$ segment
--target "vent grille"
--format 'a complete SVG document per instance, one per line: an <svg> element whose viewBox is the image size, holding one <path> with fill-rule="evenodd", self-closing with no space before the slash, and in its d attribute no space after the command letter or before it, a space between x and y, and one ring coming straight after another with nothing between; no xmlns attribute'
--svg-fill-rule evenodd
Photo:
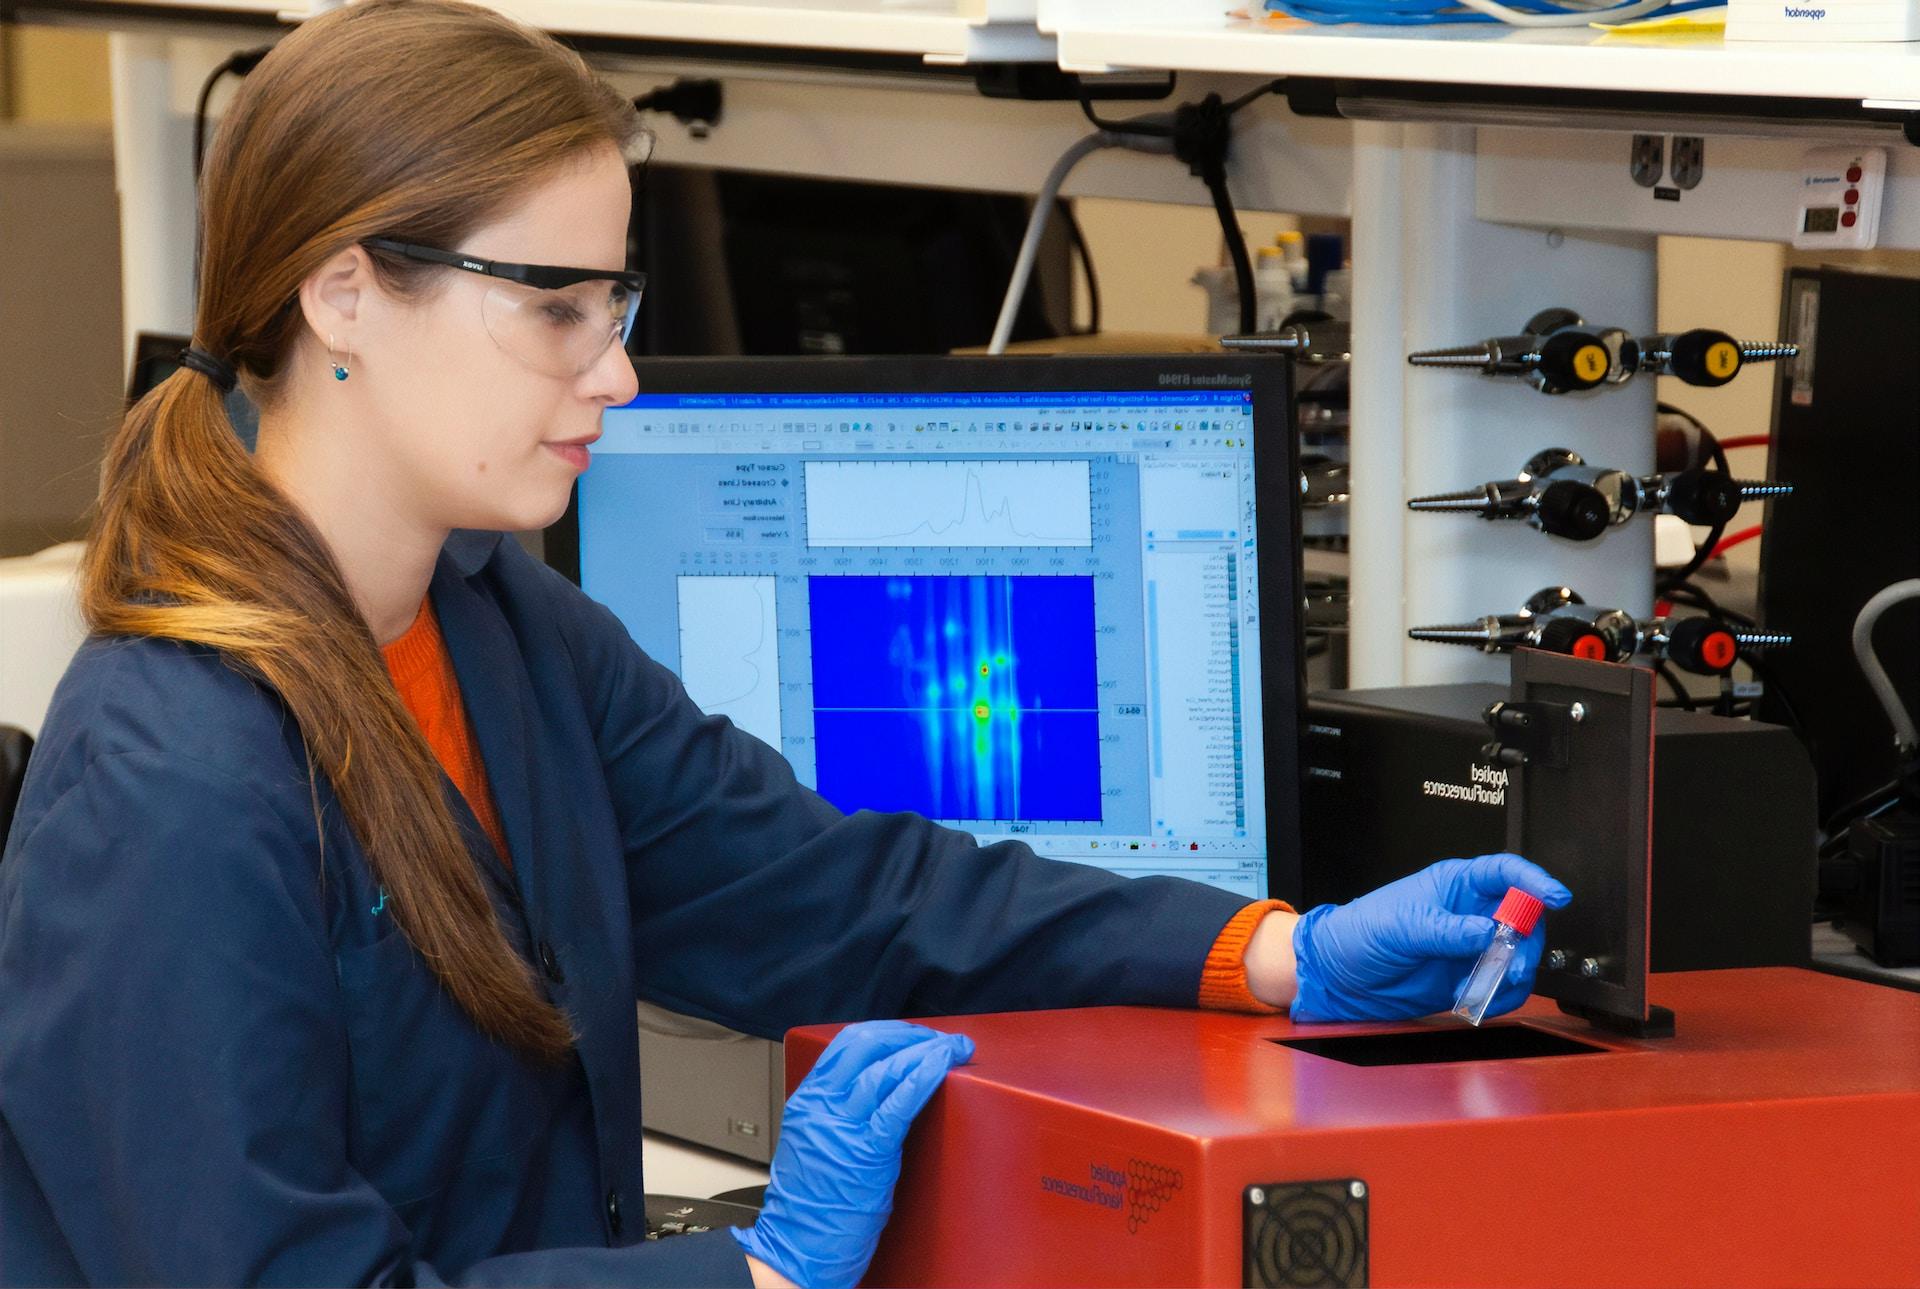
<svg viewBox="0 0 1920 1289"><path fill-rule="evenodd" d="M1368 1285L1368 1187L1357 1179L1280 1183L1248 1187L1243 1196L1243 1284L1250 1289L1363 1289Z"/></svg>

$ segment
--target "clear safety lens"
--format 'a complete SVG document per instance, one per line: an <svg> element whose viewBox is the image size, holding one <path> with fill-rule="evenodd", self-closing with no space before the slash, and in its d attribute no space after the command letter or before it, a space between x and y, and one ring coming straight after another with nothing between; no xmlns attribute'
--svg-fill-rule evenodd
<svg viewBox="0 0 1920 1289"><path fill-rule="evenodd" d="M500 347L535 370L554 377L571 378L582 374L614 344L625 344L637 314L640 294L614 281L592 280L557 289L541 289L503 281L489 285L482 305L487 330Z"/></svg>

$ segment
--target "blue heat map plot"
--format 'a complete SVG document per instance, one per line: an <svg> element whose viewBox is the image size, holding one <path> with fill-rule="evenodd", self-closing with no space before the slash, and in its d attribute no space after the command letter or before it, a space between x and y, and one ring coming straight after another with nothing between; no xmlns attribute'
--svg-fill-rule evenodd
<svg viewBox="0 0 1920 1289"><path fill-rule="evenodd" d="M1093 578L1081 576L848 576L809 577L817 791L842 810L913 811L937 820L1098 821L1101 808Z"/></svg>

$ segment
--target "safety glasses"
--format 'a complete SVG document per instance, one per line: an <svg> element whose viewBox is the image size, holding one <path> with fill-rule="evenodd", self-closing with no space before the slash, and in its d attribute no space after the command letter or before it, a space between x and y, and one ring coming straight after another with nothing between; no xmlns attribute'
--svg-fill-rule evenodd
<svg viewBox="0 0 1920 1289"><path fill-rule="evenodd" d="M482 300L482 315L487 331L502 349L540 373L561 378L575 378L591 367L612 344L624 345L633 327L646 280L645 273L490 261L470 255L380 238L370 238L363 245L414 260L447 266L493 279Z"/></svg>

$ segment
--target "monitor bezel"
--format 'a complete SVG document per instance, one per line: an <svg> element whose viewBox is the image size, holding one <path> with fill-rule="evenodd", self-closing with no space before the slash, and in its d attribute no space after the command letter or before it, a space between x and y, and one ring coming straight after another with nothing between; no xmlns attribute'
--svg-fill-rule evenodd
<svg viewBox="0 0 1920 1289"><path fill-rule="evenodd" d="M1175 355L1110 355L743 357L638 357L633 360L641 389L649 393L827 393L1103 391L1141 390L1160 393L1246 389L1252 392L1263 724L1262 751L1267 804L1267 895L1297 903L1302 891L1301 740L1305 709L1305 655L1301 601L1303 582L1298 440L1293 427L1291 363L1277 356L1183 354ZM579 585L578 485L561 517L545 531L543 549L548 564Z"/></svg>
<svg viewBox="0 0 1920 1289"><path fill-rule="evenodd" d="M127 402L129 407L171 374L178 366L178 353L192 343L191 336L143 331L137 334L128 385Z"/></svg>

